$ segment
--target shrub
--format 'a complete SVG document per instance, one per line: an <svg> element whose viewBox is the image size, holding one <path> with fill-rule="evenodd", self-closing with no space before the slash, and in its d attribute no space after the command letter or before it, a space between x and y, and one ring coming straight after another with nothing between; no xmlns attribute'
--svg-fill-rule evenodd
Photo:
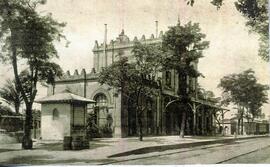
<svg viewBox="0 0 270 167"><path fill-rule="evenodd" d="M112 137L112 135L113 131L111 127L107 125L105 125L100 128L100 129L102 137Z"/></svg>

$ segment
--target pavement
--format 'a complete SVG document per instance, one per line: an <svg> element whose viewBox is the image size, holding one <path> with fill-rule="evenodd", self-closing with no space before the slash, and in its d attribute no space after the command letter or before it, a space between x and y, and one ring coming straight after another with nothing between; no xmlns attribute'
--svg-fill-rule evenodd
<svg viewBox="0 0 270 167"><path fill-rule="evenodd" d="M134 155L131 156L119 157L115 159L108 163L103 163L103 165L107 164L114 165L174 165L201 164L241 164L270 163L269 153L270 149L270 138L269 137L265 138L258 138L237 140L233 142L227 143L223 143L198 146L189 148L184 148L164 151L156 153L155 152L144 154L134 156Z"/></svg>
<svg viewBox="0 0 270 167"><path fill-rule="evenodd" d="M267 136L240 136L236 139L232 136L221 137L197 136L187 136L184 138L179 138L179 136L157 136L153 137L144 137L144 141L139 141L137 137L125 138L97 138L90 141L90 149L75 151L63 151L62 141L48 141L38 140L35 142L32 150L21 150L21 143L0 144L0 164L4 164L13 165L17 164L24 165L32 165L55 164L71 164L75 165L82 164L109 164L116 159L124 160L127 158L137 158L147 153L153 153L157 154L162 151L177 149L183 149L203 145L215 144L234 141L260 137L261 138Z"/></svg>

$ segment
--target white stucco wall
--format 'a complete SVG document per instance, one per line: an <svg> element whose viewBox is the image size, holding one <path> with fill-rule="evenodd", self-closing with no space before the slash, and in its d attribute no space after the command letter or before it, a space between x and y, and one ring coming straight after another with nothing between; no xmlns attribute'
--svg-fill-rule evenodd
<svg viewBox="0 0 270 167"><path fill-rule="evenodd" d="M66 103L61 103L63 104L42 104L41 113L41 136L43 140L63 140L64 136L69 136L70 134L70 129L71 105ZM59 112L59 118L55 120L53 120L53 114L52 114L54 109L57 109Z"/></svg>

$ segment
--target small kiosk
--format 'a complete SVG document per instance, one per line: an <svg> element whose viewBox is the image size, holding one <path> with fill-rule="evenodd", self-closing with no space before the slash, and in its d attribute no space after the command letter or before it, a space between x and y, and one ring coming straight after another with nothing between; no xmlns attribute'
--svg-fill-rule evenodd
<svg viewBox="0 0 270 167"><path fill-rule="evenodd" d="M40 99L35 102L41 103L41 136L43 140L64 140L65 135L74 138L78 136L85 136L86 122L87 104L91 103L95 103L95 101L67 92L63 92Z"/></svg>

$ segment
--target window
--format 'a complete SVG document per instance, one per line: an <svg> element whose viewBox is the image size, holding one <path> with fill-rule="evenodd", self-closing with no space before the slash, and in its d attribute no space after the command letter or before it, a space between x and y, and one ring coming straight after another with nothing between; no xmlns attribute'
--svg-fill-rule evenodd
<svg viewBox="0 0 270 167"><path fill-rule="evenodd" d="M52 116L53 121L54 120L58 120L59 118L59 111L55 108L53 111Z"/></svg>
<svg viewBox="0 0 270 167"><path fill-rule="evenodd" d="M94 121L96 125L99 125L99 121L100 117L104 117L104 114L108 113L108 109L107 107L108 103L107 98L104 94L100 93L101 94L97 94L94 98L94 99L96 102L96 106L94 108Z"/></svg>
<svg viewBox="0 0 270 167"><path fill-rule="evenodd" d="M107 105L107 99L105 95L103 94L99 94L95 97L96 105L99 107L106 107Z"/></svg>
<svg viewBox="0 0 270 167"><path fill-rule="evenodd" d="M165 75L166 85L166 86L171 87L171 72L170 71L166 71Z"/></svg>

